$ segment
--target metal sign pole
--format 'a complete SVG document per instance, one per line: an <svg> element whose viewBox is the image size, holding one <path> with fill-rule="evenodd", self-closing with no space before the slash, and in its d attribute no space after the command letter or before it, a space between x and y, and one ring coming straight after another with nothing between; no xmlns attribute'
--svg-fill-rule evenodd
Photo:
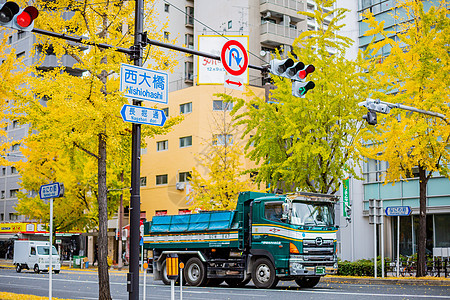
<svg viewBox="0 0 450 300"><path fill-rule="evenodd" d="M400 249L399 251L400 243L400 216L397 216L397 263L396 261L397 267L396 265L397 275L395 276L399 277L399 269L400 263L399 265L400 255Z"/></svg>
<svg viewBox="0 0 450 300"><path fill-rule="evenodd" d="M51 300L52 298L52 248L53 244L52 244L53 224L53 198L50 198L50 219L49 238L49 299Z"/></svg>
<svg viewBox="0 0 450 300"><path fill-rule="evenodd" d="M377 240L376 236L377 232L377 223L376 221L374 222L374 277L377 278ZM375 215L375 220L377 218Z"/></svg>

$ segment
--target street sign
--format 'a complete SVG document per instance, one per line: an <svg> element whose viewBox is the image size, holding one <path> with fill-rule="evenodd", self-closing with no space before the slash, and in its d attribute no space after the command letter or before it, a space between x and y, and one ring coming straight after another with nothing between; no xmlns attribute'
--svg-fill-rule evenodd
<svg viewBox="0 0 450 300"><path fill-rule="evenodd" d="M168 104L168 73L159 71L152 70L137 66L126 64L121 64L120 73L120 91L125 91L124 95L125 97L138 100L155 102L159 103Z"/></svg>
<svg viewBox="0 0 450 300"><path fill-rule="evenodd" d="M221 60L224 67L229 74L234 76L238 76L244 73L248 66L248 56L246 51L242 44L235 40L231 40L226 42L223 47L221 53Z"/></svg>
<svg viewBox="0 0 450 300"><path fill-rule="evenodd" d="M389 216L408 216L411 214L411 210L410 206L393 206L391 207L387 207L385 210L386 215Z"/></svg>
<svg viewBox="0 0 450 300"><path fill-rule="evenodd" d="M47 199L59 197L63 196L64 192L64 187L62 183L52 183L50 184L43 185L40 187L39 194L41 199Z"/></svg>
<svg viewBox="0 0 450 300"><path fill-rule="evenodd" d="M122 119L126 122L136 123L141 124L158 126L162 126L165 124L166 118L165 114L163 110L156 109L139 106L135 106L126 104L122 107L121 112Z"/></svg>
<svg viewBox="0 0 450 300"><path fill-rule="evenodd" d="M244 82L242 77L234 76L230 75L227 73L225 73L224 87L227 88L235 89L236 90L243 91L244 86Z"/></svg>

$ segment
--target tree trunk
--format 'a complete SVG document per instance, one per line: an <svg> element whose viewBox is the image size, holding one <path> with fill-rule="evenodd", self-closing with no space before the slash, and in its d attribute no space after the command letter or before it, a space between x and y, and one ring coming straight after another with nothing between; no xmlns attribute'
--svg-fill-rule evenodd
<svg viewBox="0 0 450 300"><path fill-rule="evenodd" d="M419 221L419 226L417 242L418 246L418 251L417 270L416 277L424 277L426 274L426 238L427 240L426 231L426 203L427 197L426 193L427 187L427 183L428 179L426 175L426 170L419 163L419 180L420 198Z"/></svg>
<svg viewBox="0 0 450 300"><path fill-rule="evenodd" d="M107 257L108 251L107 228L107 197L106 174L106 137L104 133L100 133L98 136L99 140L98 149L98 211L99 226L98 241L98 258L99 262L98 267L99 293L99 300L111 300L109 281L108 264Z"/></svg>

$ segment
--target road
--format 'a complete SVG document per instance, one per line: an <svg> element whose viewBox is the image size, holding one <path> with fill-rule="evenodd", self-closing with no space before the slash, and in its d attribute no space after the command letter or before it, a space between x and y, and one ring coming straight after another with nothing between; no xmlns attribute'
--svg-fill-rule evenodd
<svg viewBox="0 0 450 300"><path fill-rule="evenodd" d="M229 288L224 284L218 287L183 287L183 299L213 300L238 299L236 300L253 299L281 300L302 299L310 299L322 297L329 299L344 299L348 300L375 299L450 299L450 286L422 286L406 285L354 284L320 283L317 287L310 289L299 289L294 282L280 282L276 289L264 290L256 289L251 283L245 288ZM86 271L62 270L60 274L53 274L53 297L69 299L98 299L98 285L96 272ZM0 269L0 292L6 292L48 296L48 274L44 273L38 274L28 271L17 273L12 269ZM110 272L110 282L112 299L129 299L126 287L126 272ZM146 299L156 299L161 300L170 299L170 286L166 286L159 282L154 282L150 274L147 274ZM175 289L175 299L180 299L178 285ZM141 274L141 290L140 295L142 300L143 274Z"/></svg>

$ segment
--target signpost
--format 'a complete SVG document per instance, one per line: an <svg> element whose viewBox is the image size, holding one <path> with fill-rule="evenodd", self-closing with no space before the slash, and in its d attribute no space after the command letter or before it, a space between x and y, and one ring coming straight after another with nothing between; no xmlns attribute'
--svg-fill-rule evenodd
<svg viewBox="0 0 450 300"><path fill-rule="evenodd" d="M135 106L126 104L122 107L121 112L122 119L126 122L158 126L162 126L165 124L166 118L165 114L163 110L156 109L139 106Z"/></svg>
<svg viewBox="0 0 450 300"><path fill-rule="evenodd" d="M52 299L52 269L53 271L52 265L53 261L52 260L53 245L52 241L53 229L53 198L62 197L64 193L64 185L61 183L53 183L44 185L40 186L39 194L41 199L50 199L50 217L49 240L49 295L49 299Z"/></svg>
<svg viewBox="0 0 450 300"><path fill-rule="evenodd" d="M244 81L242 77L239 77L247 70L248 64L248 56L246 51L242 44L235 40L230 40L224 44L221 53L221 61L224 67L228 74L225 74L224 86L230 88L239 90L243 91L243 85Z"/></svg>
<svg viewBox="0 0 450 300"><path fill-rule="evenodd" d="M409 216L411 213L411 208L408 206L394 206L390 207L387 207L385 211L386 215L389 216L397 216L397 258L396 265L397 277L399 277L399 273L400 261L399 263L400 257L400 249L399 251L400 243L400 216Z"/></svg>
<svg viewBox="0 0 450 300"><path fill-rule="evenodd" d="M138 66L125 64L121 64L120 73L120 91L125 91L124 96L135 100L156 102L159 103L168 104L168 74L164 72L152 70Z"/></svg>

